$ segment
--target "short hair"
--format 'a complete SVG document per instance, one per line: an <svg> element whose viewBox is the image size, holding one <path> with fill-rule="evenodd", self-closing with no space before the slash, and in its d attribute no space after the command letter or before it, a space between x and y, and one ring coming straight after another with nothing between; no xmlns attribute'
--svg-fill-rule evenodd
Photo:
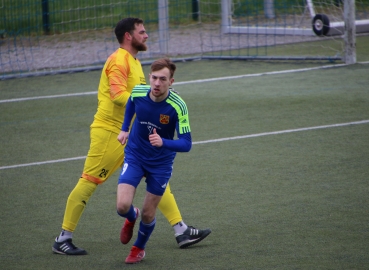
<svg viewBox="0 0 369 270"><path fill-rule="evenodd" d="M123 19L118 22L115 28L115 34L117 39L120 45L123 42L125 33L127 32L131 34L132 34L135 29L137 23L138 24L143 24L143 20L139 18L128 17Z"/></svg>
<svg viewBox="0 0 369 270"><path fill-rule="evenodd" d="M155 61L151 64L151 71L156 71L160 70L164 68L168 68L170 72L170 78L172 78L176 69L176 65L168 58L162 58Z"/></svg>

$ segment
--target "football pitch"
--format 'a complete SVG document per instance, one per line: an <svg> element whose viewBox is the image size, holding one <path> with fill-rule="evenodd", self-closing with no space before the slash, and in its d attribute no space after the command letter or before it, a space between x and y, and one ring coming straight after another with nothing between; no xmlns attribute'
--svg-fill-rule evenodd
<svg viewBox="0 0 369 270"><path fill-rule="evenodd" d="M178 153L175 163L171 186L185 222L200 228L211 228L212 232L205 240L183 251L177 247L173 230L161 213L157 213L157 225L147 245L145 259L138 265L125 265L124 261L133 242L125 246L119 242L119 233L123 220L115 212L118 171L104 184L100 186L90 200L74 235L74 244L88 251L89 255L72 257L53 254L51 248L55 237L59 234L67 197L80 176L89 145L89 128L96 110L97 103L96 92L101 72L75 73L0 81L0 178L1 182L0 203L1 207L0 232L0 269L268 269L368 269L369 261L369 82L368 78L369 64L331 67L333 63L299 62L201 61L177 64L174 87L187 102L194 145L190 153ZM138 188L134 204L142 206L145 185L144 181ZM144 67L146 76L150 67Z"/></svg>

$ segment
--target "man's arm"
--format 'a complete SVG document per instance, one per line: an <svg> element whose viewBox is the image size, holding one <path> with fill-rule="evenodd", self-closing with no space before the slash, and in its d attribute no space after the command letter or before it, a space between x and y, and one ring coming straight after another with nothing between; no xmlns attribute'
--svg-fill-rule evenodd
<svg viewBox="0 0 369 270"><path fill-rule="evenodd" d="M115 63L111 66L108 72L109 83L110 87L110 97L113 103L119 106L126 106L127 100L129 99L130 95L130 94L127 90L127 83L129 71L129 63L125 61L125 65L118 65Z"/></svg>
<svg viewBox="0 0 369 270"><path fill-rule="evenodd" d="M125 144L128 138L129 134L129 128L131 124L132 119L135 113L135 106L130 97L127 102L125 113L124 121L122 125L122 130L118 136L117 138L119 142L123 145Z"/></svg>
<svg viewBox="0 0 369 270"><path fill-rule="evenodd" d="M159 134L156 133L156 129L154 127L153 133L149 135L149 140L152 146L158 147L162 147L176 152L189 152L192 146L192 142L191 135L190 133L179 134L178 131L178 127L177 129L178 139L176 140L165 139L161 138Z"/></svg>
<svg viewBox="0 0 369 270"><path fill-rule="evenodd" d="M179 134L177 140L174 140L162 139L163 141L163 147L176 152L189 152L192 146L192 144L191 133L186 133L182 134Z"/></svg>

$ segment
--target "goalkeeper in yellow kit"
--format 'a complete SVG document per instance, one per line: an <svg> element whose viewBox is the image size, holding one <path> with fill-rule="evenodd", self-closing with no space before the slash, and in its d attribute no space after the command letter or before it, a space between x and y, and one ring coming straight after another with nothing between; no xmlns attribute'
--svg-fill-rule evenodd
<svg viewBox="0 0 369 270"><path fill-rule="evenodd" d="M87 255L86 251L75 246L72 241L73 233L89 199L99 185L105 182L116 170L122 166L124 157L124 148L116 138L121 130L126 104L134 86L138 84L146 84L145 78L140 61L135 57L139 51L145 51L147 48L145 43L148 37L141 19L137 18L125 18L118 22L114 31L120 46L107 60L102 71L98 92L98 107L93 122L90 127L90 148L87 155L82 175L75 187L71 192L68 198L60 235L56 238L52 250L55 253L69 255ZM211 233L211 229L199 230L184 223L174 197L168 185L158 207L174 229L177 242L180 248L184 248L199 242ZM125 222L122 228L120 237L123 244L132 238L134 223Z"/></svg>

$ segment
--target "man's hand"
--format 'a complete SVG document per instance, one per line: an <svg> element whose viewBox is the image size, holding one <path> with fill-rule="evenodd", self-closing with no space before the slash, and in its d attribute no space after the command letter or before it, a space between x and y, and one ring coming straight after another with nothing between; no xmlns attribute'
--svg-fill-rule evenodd
<svg viewBox="0 0 369 270"><path fill-rule="evenodd" d="M129 134L129 132L121 131L118 136L117 139L123 146L127 141Z"/></svg>
<svg viewBox="0 0 369 270"><path fill-rule="evenodd" d="M161 147L163 144L162 138L156 133L156 129L154 127L153 132L153 133L149 135L149 140L152 146L159 147Z"/></svg>

